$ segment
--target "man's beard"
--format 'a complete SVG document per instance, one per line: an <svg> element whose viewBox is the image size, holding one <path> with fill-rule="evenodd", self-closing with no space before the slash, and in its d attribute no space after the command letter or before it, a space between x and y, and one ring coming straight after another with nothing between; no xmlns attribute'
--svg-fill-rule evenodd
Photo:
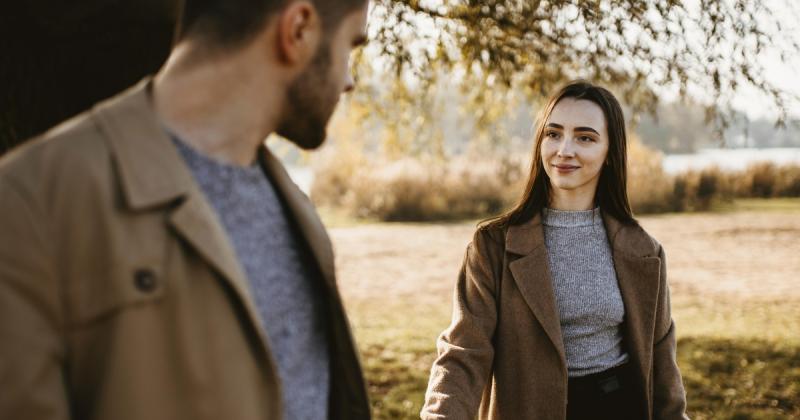
<svg viewBox="0 0 800 420"><path fill-rule="evenodd" d="M276 132L305 150L314 149L320 146L326 138L326 129L328 121L338 98L339 92L334 91L337 87L330 79L329 73L331 64L330 47L329 43L324 43L319 48L310 64L292 83L288 88L286 101L287 107Z"/></svg>

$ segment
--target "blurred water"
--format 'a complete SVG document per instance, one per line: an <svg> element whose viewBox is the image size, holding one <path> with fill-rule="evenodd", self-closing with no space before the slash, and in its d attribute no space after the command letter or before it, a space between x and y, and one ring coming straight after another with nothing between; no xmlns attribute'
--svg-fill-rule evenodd
<svg viewBox="0 0 800 420"><path fill-rule="evenodd" d="M724 170L739 170L746 169L749 165L759 162L770 162L778 164L800 164L800 148L771 148L767 149L704 149L692 154L685 154L665 155L663 165L666 172L673 174L692 169L702 169L712 166L716 166Z"/></svg>

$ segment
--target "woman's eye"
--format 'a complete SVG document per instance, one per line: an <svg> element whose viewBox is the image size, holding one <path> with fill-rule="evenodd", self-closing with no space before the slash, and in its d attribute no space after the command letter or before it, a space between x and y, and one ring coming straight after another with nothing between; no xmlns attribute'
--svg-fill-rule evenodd
<svg viewBox="0 0 800 420"><path fill-rule="evenodd" d="M592 142L595 140L591 137L586 136L583 136L579 137L579 140L583 142Z"/></svg>
<svg viewBox="0 0 800 420"><path fill-rule="evenodd" d="M553 139L557 139L559 136L557 132L550 131L552 132L547 132L546 136L549 138Z"/></svg>

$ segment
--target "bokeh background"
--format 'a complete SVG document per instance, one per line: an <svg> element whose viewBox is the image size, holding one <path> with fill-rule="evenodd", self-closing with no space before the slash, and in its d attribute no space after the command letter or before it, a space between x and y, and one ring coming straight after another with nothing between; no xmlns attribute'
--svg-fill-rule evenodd
<svg viewBox="0 0 800 420"><path fill-rule="evenodd" d="M531 130L541 99L566 80L585 78L614 90L625 107L629 134L630 195L637 218L665 247L679 341L678 355L688 392L689 414L696 419L763 419L800 418L800 125L800 46L800 6L791 0L682 0L518 1L514 0L374 0L371 13L369 44L352 59L359 88L343 99L329 127L329 139L321 150L305 154L279 138L267 140L283 160L295 180L317 205L335 244L339 280L365 365L374 414L377 419L416 418L421 407L429 368L435 356L435 338L449 323L453 286L468 242L479 220L499 213L519 198L532 154ZM169 51L178 2L165 0L86 0L79 3L33 0L0 5L0 154L157 70Z"/></svg>

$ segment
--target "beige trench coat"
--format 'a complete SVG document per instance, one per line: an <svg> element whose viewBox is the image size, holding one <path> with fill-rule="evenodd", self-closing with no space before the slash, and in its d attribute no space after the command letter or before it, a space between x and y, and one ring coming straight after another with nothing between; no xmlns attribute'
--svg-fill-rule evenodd
<svg viewBox="0 0 800 420"><path fill-rule="evenodd" d="M566 413L568 376L558 313L549 271L541 218L537 216L529 222L503 230L499 228L478 229L468 249L455 291L452 325L437 339L438 357L433 365L424 408L420 416L424 419L474 419L478 413L481 419L565 419ZM685 392L676 361L675 329L671 316L663 248L640 227L624 225L609 216L603 215L626 313L623 330L627 349L648 409L641 418L654 419L685 419Z"/></svg>
<svg viewBox="0 0 800 420"><path fill-rule="evenodd" d="M281 386L272 354L245 277L223 228L153 112L149 98L149 82L145 82L11 152L0 163L0 418L11 420L64 419L163 420L265 420L282 418ZM315 259L318 285L323 292L331 341L331 418L346 420L369 418L369 408L357 354L335 282L332 247L314 208L267 149L262 150L265 167Z"/></svg>

